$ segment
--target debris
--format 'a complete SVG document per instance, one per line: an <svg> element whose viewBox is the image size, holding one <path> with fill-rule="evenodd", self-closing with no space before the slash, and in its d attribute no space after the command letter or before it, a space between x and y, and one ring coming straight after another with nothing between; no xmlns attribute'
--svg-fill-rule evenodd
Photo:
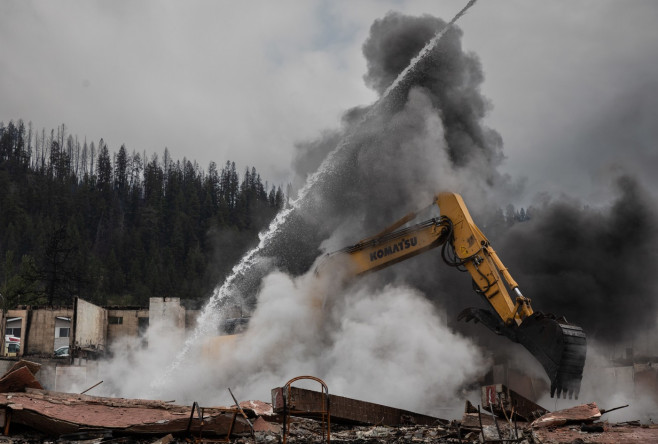
<svg viewBox="0 0 658 444"><path fill-rule="evenodd" d="M244 401L240 403L240 406L245 412L251 418L258 416L273 416L274 414L272 404L261 401L255 400L248 401Z"/></svg>
<svg viewBox="0 0 658 444"><path fill-rule="evenodd" d="M489 415L479 415L476 410L475 414L466 412L463 416L461 422L462 428L471 430L475 430L479 431L480 427L480 421L484 425L490 426L494 425L492 417Z"/></svg>
<svg viewBox="0 0 658 444"><path fill-rule="evenodd" d="M472 444L479 443L479 435L460 432L459 423L453 422L445 425L422 425L391 427L378 425L372 426L337 424L332 425L331 438L331 443L350 444L368 444L437 443ZM291 425L288 443L295 444L319 443L324 442L322 438L322 426L320 422L311 418L298 417L294 419ZM280 435L273 432L262 432L256 431L255 444L280 442ZM245 442L251 444L251 440Z"/></svg>
<svg viewBox="0 0 658 444"><path fill-rule="evenodd" d="M172 434L167 434L167 435L157 440L152 442L151 444L167 444L173 441L174 439Z"/></svg>
<svg viewBox="0 0 658 444"><path fill-rule="evenodd" d="M490 426L494 425L492 417L489 415L482 416L480 411L469 401L466 401L465 410L461 423L461 427L470 431L475 431L480 432L483 425Z"/></svg>
<svg viewBox="0 0 658 444"><path fill-rule="evenodd" d="M614 408L608 409L602 409L600 410L602 415L606 413L628 407L630 406L627 403L626 405L620 406Z"/></svg>
<svg viewBox="0 0 658 444"><path fill-rule="evenodd" d="M253 425L244 411L235 397L230 388L228 388L228 390L231 396L235 403L236 407L250 427L251 427L253 434Z"/></svg>
<svg viewBox="0 0 658 444"><path fill-rule="evenodd" d="M39 371L41 367L41 364L26 360L22 359L15 363L7 370L5 374L7 374L22 367L27 367L33 375L36 375Z"/></svg>
<svg viewBox="0 0 658 444"><path fill-rule="evenodd" d="M601 416L601 412L598 408L595 402L580 405L546 414L532 422L531 427L536 428L559 426L571 423L580 423L585 422L590 423L600 418Z"/></svg>
<svg viewBox="0 0 658 444"><path fill-rule="evenodd" d="M482 408L493 413L499 417L508 421L518 419L525 421L531 421L549 412L548 410L501 384L495 384L481 387L481 396Z"/></svg>
<svg viewBox="0 0 658 444"><path fill-rule="evenodd" d="M622 444L653 443L658 442L658 429L653 429L637 425L625 424L627 425L601 423L603 424L593 423L592 426L598 425L603 428L603 432L596 432L592 431L588 432L581 430L581 425L568 425L553 427L545 427L531 430L529 434L529 442L533 444L539 443L544 444L581 443L614 444Z"/></svg>
<svg viewBox="0 0 658 444"><path fill-rule="evenodd" d="M580 429L582 432L591 433L602 433L604 432L604 428L601 424L597 423L595 424L582 424Z"/></svg>
<svg viewBox="0 0 658 444"><path fill-rule="evenodd" d="M117 398L106 398L29 389L26 393L0 393L0 409L4 409L11 414L10 422L22 424L49 435L58 436L93 429L109 431L119 431L123 434L151 434L186 433L189 421L189 406L178 406L159 401ZM225 436L229 433L236 435L250 434L250 427L243 418L237 417L238 409L204 408L203 433L208 436ZM191 433L198 434L199 428L192 427Z"/></svg>
<svg viewBox="0 0 658 444"><path fill-rule="evenodd" d="M266 420L262 417L258 417L253 424L253 428L254 432L271 432L277 434L281 434L281 424L275 422L271 422Z"/></svg>
<svg viewBox="0 0 658 444"><path fill-rule="evenodd" d="M92 386L81 392L81 394L84 394L88 392L99 385L103 383L104 381L101 380L101 381L97 383Z"/></svg>
<svg viewBox="0 0 658 444"><path fill-rule="evenodd" d="M627 405L600 410L594 402L542 415L529 426L527 422L518 420L545 410L501 384L482 387L482 400L488 412L467 402L461 421L448 421L395 408L328 394L325 383L321 392L290 387L290 383L303 377L293 379L282 388L272 389L273 404L255 400L238 402L233 395L236 406L204 408L195 403L192 407L175 405L170 401L155 401L132 399L95 397L82 394L52 392L29 387L38 382L33 374L39 371L39 364L23 361L15 364L0 380L0 386L13 391L0 393L0 430L9 437L1 442L42 442L46 437L59 438L58 442L97 442L163 444L190 442L232 442L236 444L275 444L283 441L291 444L330 441L346 444L451 443L471 444L480 443L505 443L546 444L571 443L628 444L638 442L658 442L658 426L632 421L621 423L596 422L603 414L627 407ZM10 431L21 431L25 435L9 436ZM295 418L280 414L287 401L287 414ZM330 430L329 406L334 420ZM20 430L15 425L23 426Z"/></svg>
<svg viewBox="0 0 658 444"><path fill-rule="evenodd" d="M0 378L0 393L15 392L20 392L25 391L25 388L44 389L31 371L29 366L25 365L26 366L21 366L13 370L11 370ZM14 366L13 368L18 366Z"/></svg>
<svg viewBox="0 0 658 444"><path fill-rule="evenodd" d="M332 423L396 426L411 425L425 425L446 424L450 422L430 416L382 405L335 395L331 395L330 399ZM291 400L289 401L296 411L305 411L310 412L320 410L323 400L323 396L320 392L293 387L291 387ZM284 389L280 387L272 390L272 401L274 413L282 413L285 405Z"/></svg>
<svg viewBox="0 0 658 444"><path fill-rule="evenodd" d="M283 444L286 444L289 436L290 428L290 416L295 415L320 417L323 423L326 423L326 436L323 428L322 436L323 440L326 438L326 442L329 443L331 434L331 426L330 403L328 387L325 382L319 378L312 376L299 376L288 381L284 386L281 392L277 392L283 400L283 429L282 434L283 440ZM314 380L320 384L322 390L317 408L310 409L308 403L305 409L299 409L296 405L295 399L292 394L292 383L302 379L309 380Z"/></svg>

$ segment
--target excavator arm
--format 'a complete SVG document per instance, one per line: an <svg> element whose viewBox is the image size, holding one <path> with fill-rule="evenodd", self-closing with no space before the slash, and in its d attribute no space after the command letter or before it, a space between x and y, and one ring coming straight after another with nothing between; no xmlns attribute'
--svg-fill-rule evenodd
<svg viewBox="0 0 658 444"><path fill-rule="evenodd" d="M353 273L358 275L378 270L440 246L443 260L449 265L469 273L473 281L474 290L486 300L493 311L473 308L466 309L459 315L459 319L479 321L493 331L523 345L542 364L551 382L551 396L567 395L578 397L586 353L586 336L581 328L563 319L533 311L530 299L525 297L487 239L473 221L460 195L453 193L440 193L433 202L439 207L441 216L404 228L399 228L415 218L416 213L411 213L378 234L331 254L348 255Z"/></svg>

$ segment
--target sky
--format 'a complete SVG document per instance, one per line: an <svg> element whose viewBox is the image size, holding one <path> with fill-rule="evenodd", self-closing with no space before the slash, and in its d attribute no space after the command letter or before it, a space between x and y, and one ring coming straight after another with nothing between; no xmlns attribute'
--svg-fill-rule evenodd
<svg viewBox="0 0 658 444"><path fill-rule="evenodd" d="M204 170L212 160L221 166L228 160L235 161L240 172L253 165L269 183L284 186L291 178L295 143L307 141L339 126L342 113L351 107L373 103L378 96L362 81L367 65L361 49L373 22L392 10L411 15L429 14L448 20L467 3L461 0L337 1L184 1L2 0L0 8L0 122L21 119L47 131L64 123L68 132L90 142L103 138L113 152L123 144L131 151L161 154L167 146L173 159L196 160ZM613 175L621 170L637 177L655 194L658 186L652 170L658 163L657 135L658 95L658 3L651 0L624 2L605 0L577 1L481 0L459 21L464 49L478 54L485 76L482 91L493 107L484 123L502 135L506 160L501 170L525 184L525 193L515 204L526 205L536 193L568 194L593 203L605 201Z"/></svg>

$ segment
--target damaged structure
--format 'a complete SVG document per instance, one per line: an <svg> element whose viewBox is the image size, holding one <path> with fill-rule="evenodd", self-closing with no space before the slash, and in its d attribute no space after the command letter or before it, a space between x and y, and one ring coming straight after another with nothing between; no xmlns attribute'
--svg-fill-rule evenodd
<svg viewBox="0 0 658 444"><path fill-rule="evenodd" d="M261 401L236 401L233 406L210 407L176 405L172 402L137 399L109 398L43 390L37 378L40 364L20 360L0 380L0 430L9 442L23 442L24 433L41 440L100 442L138 442L161 443L173 442L300 443L318 442L360 443L489 443L514 442L531 444L546 443L619 443L658 442L658 426L630 422L619 424L609 423L602 418L607 412L592 402L553 412L549 412L500 384L482 387L482 406L475 407L467 402L463 419L450 421L364 401L330 395L325 383L321 392L291 387L290 383L272 390L272 404Z"/></svg>
<svg viewBox="0 0 658 444"><path fill-rule="evenodd" d="M24 357L42 364L40 376L45 388L58 391L63 387L84 387L96 381L98 360L113 352L113 347L122 343L121 338L136 338L141 347L148 347L146 332L149 326L160 322L175 327L182 337L186 330L195 327L197 311L185 309L179 298L150 298L149 307L101 307L77 297L73 307L20 307L7 311L5 318L5 344L3 356L0 360L0 372L7 370L16 360Z"/></svg>
<svg viewBox="0 0 658 444"><path fill-rule="evenodd" d="M110 350L112 343L125 336L142 337L152 322L166 320L182 330L194 328L197 310L186 310L181 304L180 298L150 298L149 307L101 307L77 297L73 307L35 307L25 306L7 311L5 322L5 335L17 339L20 346L15 356L51 356L58 348L69 347L72 352L65 355L88 358L103 354ZM9 354L5 347L5 355Z"/></svg>
<svg viewBox="0 0 658 444"><path fill-rule="evenodd" d="M35 376L41 365L26 361L19 361L0 380L0 425L5 435L11 435L12 428L17 426L36 431L44 436L62 439L82 439L87 437L130 436L136 437L173 434L191 435L195 434L228 438L233 435L251 434L251 424L239 414L240 408L201 408L197 406L181 406L166 402L134 399L94 397L82 394L62 393L43 390Z"/></svg>
<svg viewBox="0 0 658 444"><path fill-rule="evenodd" d="M563 411L551 412L534 402L547 388L544 380L528 377L505 363L495 363L483 380L480 406L476 407L468 404L461 419L450 420L338 395L285 386L272 389L271 402L247 401L230 406L177 405L171 402L91 396L81 393L62 393L58 387L76 387L91 388L96 381L96 359L111 351L112 345L125 336L145 339L146 328L158 322L166 322L183 332L193 326L196 312L185 309L177 298L152 298L149 307L100 307L78 298L74 307L30 308L9 311L6 333L21 339L21 354L37 361L43 356L52 357L53 348L68 346L72 352L64 359L57 359L54 367L48 362L35 363L8 358L1 362L6 373L0 380L0 430L10 436L28 430L49 438L71 439L85 437L131 437L131 441L152 442L170 435L170 442L188 439L209 439L240 442L278 442L285 438L285 442L357 442L361 443L436 442L525 442L529 443L576 442L658 442L658 430L650 423L635 422L616 424L605 422L605 411L592 402ZM604 371L611 385L658 397L658 366L655 359L637 356L627 349L626 356L613 361Z"/></svg>

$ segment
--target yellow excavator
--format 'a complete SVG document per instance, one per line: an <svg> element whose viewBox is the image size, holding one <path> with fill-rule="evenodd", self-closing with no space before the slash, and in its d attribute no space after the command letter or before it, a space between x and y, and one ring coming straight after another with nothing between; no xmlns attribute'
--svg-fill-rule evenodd
<svg viewBox="0 0 658 444"><path fill-rule="evenodd" d="M437 195L434 202L439 208L441 216L404 228L400 228L417 217L417 213L411 213L376 235L327 256L331 257L336 255L347 256L354 274L358 275L378 270L440 246L443 260L449 265L469 273L472 278L474 290L486 300L494 311L467 307L459 316L460 320L480 322L493 331L523 345L543 366L551 382L550 396L578 397L586 355L586 336L581 327L551 315L533 311L529 299L522 294L517 283L512 277L484 235L475 224L461 196L454 193L445 192Z"/></svg>

